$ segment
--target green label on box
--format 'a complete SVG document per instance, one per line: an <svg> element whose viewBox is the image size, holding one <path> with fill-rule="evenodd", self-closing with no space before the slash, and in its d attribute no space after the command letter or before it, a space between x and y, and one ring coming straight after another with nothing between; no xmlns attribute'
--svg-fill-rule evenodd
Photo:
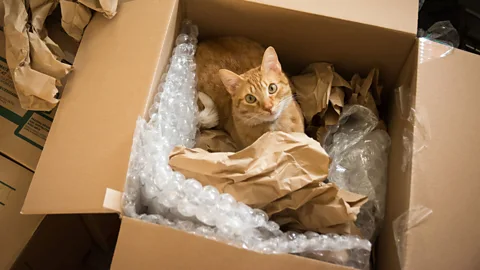
<svg viewBox="0 0 480 270"><path fill-rule="evenodd" d="M28 111L23 109L20 105L8 67L5 59L0 56L0 116L19 126L14 132L14 135L20 138L38 148L42 150L50 128L54 111L42 113L44 112Z"/></svg>

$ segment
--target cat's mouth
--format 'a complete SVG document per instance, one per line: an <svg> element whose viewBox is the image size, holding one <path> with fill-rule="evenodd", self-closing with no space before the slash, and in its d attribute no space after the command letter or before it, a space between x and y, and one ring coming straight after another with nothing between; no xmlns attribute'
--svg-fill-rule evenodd
<svg viewBox="0 0 480 270"><path fill-rule="evenodd" d="M275 111L271 113L266 114L262 116L262 120L264 120L266 122L272 122L276 120L280 117L281 111L282 110L277 110L279 111Z"/></svg>
<svg viewBox="0 0 480 270"><path fill-rule="evenodd" d="M253 126L265 123L270 123L275 121L279 118L281 114L281 110L279 110L272 113L259 114L257 113L253 115L245 115L241 118L243 118L243 122L248 125Z"/></svg>

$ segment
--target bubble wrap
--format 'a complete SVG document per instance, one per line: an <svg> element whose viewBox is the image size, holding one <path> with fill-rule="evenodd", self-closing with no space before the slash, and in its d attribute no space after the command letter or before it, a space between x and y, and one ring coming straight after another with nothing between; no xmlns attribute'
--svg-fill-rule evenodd
<svg viewBox="0 0 480 270"><path fill-rule="evenodd" d="M357 219L356 223L365 238L369 239L373 242L384 217L388 158L388 152L390 144L390 138L386 131L380 130L375 130L378 120L374 113L367 108L359 105L345 107L340 117L339 124L330 129L325 140L326 150L332 158L332 162L329 169L329 180L337 185L341 188L356 193L368 196L368 202L362 207Z"/></svg>
<svg viewBox="0 0 480 270"><path fill-rule="evenodd" d="M177 38L175 47L166 74L162 78L158 93L149 112L150 120L138 119L134 136L123 202L123 210L125 215L150 222L164 225L227 243L231 245L265 253L287 253L311 255L317 259L336 262L348 266L362 268L368 263L371 246L369 241L352 236L321 235L311 232L304 234L292 232L283 233L275 222L269 221L266 213L258 209L254 209L236 200L230 194L220 194L218 190L211 186L202 186L196 179L186 179L182 174L173 171L168 164L169 154L176 144L193 148L197 127L196 82L194 57L197 41L198 29L189 22L184 22L181 33ZM348 256L337 259L336 252L348 252Z"/></svg>

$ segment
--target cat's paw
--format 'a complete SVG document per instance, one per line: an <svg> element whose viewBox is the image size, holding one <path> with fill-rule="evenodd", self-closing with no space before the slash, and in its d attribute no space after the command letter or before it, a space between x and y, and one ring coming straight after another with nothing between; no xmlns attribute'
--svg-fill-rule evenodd
<svg viewBox="0 0 480 270"><path fill-rule="evenodd" d="M201 102L204 106L205 108L201 111L199 112L198 117L198 121L200 128L205 129L209 129L214 127L218 125L219 119L218 113L215 105L212 99L206 94L202 92L198 92L198 97Z"/></svg>

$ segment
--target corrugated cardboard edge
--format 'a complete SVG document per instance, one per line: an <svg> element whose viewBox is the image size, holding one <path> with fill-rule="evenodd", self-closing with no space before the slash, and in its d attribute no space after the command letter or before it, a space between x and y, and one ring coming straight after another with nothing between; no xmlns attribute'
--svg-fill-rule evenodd
<svg viewBox="0 0 480 270"><path fill-rule="evenodd" d="M113 189L107 188L106 191L103 206L106 209L111 210L115 212L121 213L121 205L123 193L119 191Z"/></svg>
<svg viewBox="0 0 480 270"><path fill-rule="evenodd" d="M290 270L294 269L311 270L347 270L351 268L335 265L298 256L285 254L281 255L263 254L226 245L226 244L171 228L138 220L132 218L124 217L122 223L116 249L111 268L115 270L144 269L227 269L231 270L260 269Z"/></svg>
<svg viewBox="0 0 480 270"><path fill-rule="evenodd" d="M376 26L412 34L416 35L417 31L418 9L418 1L414 0L395 1L377 0L351 1L309 0L244 0L251 2L280 7L288 9L340 19L369 25Z"/></svg>

